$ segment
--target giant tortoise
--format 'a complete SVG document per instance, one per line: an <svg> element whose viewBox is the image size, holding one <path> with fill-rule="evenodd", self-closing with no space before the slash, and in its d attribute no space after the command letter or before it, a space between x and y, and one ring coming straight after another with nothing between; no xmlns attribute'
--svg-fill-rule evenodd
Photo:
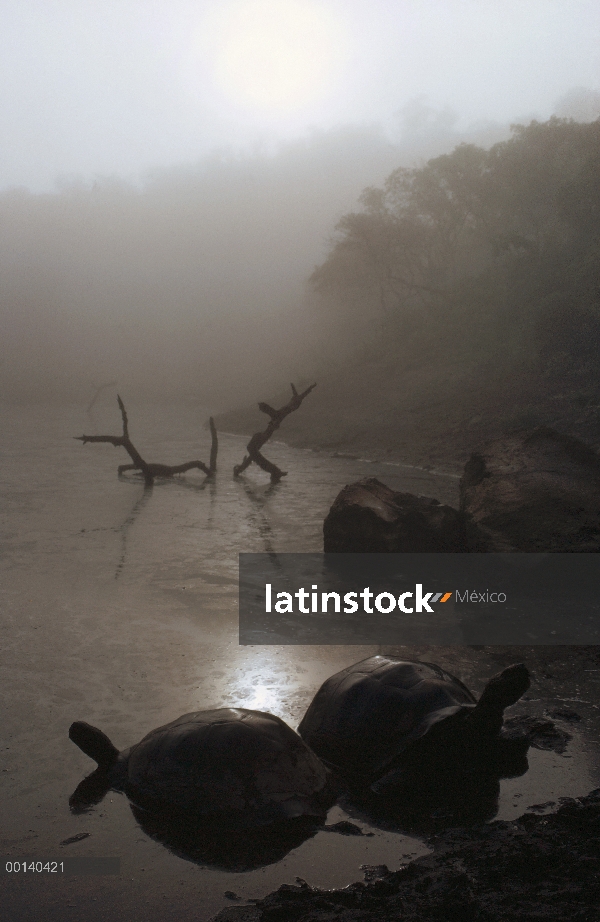
<svg viewBox="0 0 600 922"><path fill-rule="evenodd" d="M317 693L300 724L298 732L308 745L328 764L340 773L372 783L392 768L409 764L421 771L432 765L436 771L455 768L485 752L490 752L502 726L504 709L517 701L530 686L529 672L523 664L511 665L490 680L478 701L463 683L440 667L432 663L406 661L392 656L376 655L350 666L326 680Z"/></svg>
<svg viewBox="0 0 600 922"><path fill-rule="evenodd" d="M144 810L190 821L229 823L241 826L257 826L301 816L324 817L333 799L329 772L318 757L284 721L271 714L240 708L224 708L186 714L146 735L138 744L120 753L102 731L80 720L72 724L69 731L70 739L98 763L98 769L80 785L71 800L76 805L88 799L97 803L109 788L125 791L132 802Z"/></svg>

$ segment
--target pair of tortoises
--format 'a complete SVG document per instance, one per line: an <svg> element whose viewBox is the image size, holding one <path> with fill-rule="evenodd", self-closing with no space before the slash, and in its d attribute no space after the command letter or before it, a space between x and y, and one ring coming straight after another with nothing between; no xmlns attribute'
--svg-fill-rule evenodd
<svg viewBox="0 0 600 922"><path fill-rule="evenodd" d="M329 678L320 688L295 733L282 719L270 714L237 707L189 713L149 733L136 745L120 753L103 732L81 721L71 724L69 738L98 763L98 769L79 786L71 803L98 802L109 788L123 790L135 804L151 813L247 826L261 826L296 817L324 817L337 795L335 774L350 774L367 786L377 781L380 790L390 789L408 765L420 771L426 763L442 768L461 764L499 735L505 708L515 703L529 687L529 672L523 664L512 665L489 681L478 702L463 683L433 663L403 661L395 657L378 655L361 661Z"/></svg>

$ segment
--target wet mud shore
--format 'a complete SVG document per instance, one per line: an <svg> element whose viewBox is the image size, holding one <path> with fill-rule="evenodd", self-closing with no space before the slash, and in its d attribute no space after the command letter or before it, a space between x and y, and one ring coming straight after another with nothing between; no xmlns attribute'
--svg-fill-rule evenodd
<svg viewBox="0 0 600 922"><path fill-rule="evenodd" d="M395 462L460 474L471 453L484 443L521 427L550 426L560 432L580 439L595 449L600 448L600 401L597 388L581 369L560 380L533 370L494 375L488 367L457 365L401 367L377 357L371 361L358 361L317 377L318 385L300 411L287 418L278 436L291 446L321 451L337 457L353 457ZM267 417L252 403L222 413L215 418L218 430L245 435L264 429ZM287 400L287 392L261 395L277 405Z"/></svg>
<svg viewBox="0 0 600 922"><path fill-rule="evenodd" d="M342 890L325 891L312 888L300 880L295 886L287 885L251 906L224 909L214 922L377 922L420 922L426 920L473 922L502 922L515 919L539 922L569 918L583 922L598 922L600 900L600 793L599 789L583 798L568 800L554 814L546 816L527 814L513 822L497 822L472 829L456 829L437 837L434 854L419 859L395 872L390 872L385 868L365 868L365 882L358 882Z"/></svg>

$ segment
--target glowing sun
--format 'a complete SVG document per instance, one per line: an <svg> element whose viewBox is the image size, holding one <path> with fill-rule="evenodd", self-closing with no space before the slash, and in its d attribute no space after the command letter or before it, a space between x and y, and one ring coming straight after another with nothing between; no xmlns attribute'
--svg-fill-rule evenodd
<svg viewBox="0 0 600 922"><path fill-rule="evenodd" d="M216 50L216 78L226 94L239 103L266 109L291 109L305 105L328 93L330 80L344 54L339 26L330 12L311 0L243 0L232 7L222 24Z"/></svg>

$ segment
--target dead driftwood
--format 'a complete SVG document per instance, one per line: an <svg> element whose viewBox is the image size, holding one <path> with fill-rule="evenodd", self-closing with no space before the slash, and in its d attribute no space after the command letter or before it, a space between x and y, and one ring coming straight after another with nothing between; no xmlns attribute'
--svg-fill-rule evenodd
<svg viewBox="0 0 600 922"><path fill-rule="evenodd" d="M272 483L278 481L287 474L263 456L260 450L278 428L287 415L298 409L307 395L316 387L316 382L299 394L293 383L291 383L292 397L289 402L278 410L263 402L258 404L259 409L270 417L270 421L266 429L253 435L247 446L248 453L240 464L234 467L234 477L238 476L253 462L270 474Z"/></svg>
<svg viewBox="0 0 600 922"><path fill-rule="evenodd" d="M217 459L218 443L216 429L213 418L209 420L212 441L209 466L198 460L191 461L175 466L146 462L141 456L130 440L128 428L128 418L122 399L117 396L123 424L123 432L122 436L100 435L83 435L75 438L85 443L90 442L98 442L109 443L117 447L123 447L129 455L133 463L118 466L118 474L131 470L140 470L143 474L146 485L151 485L155 477L169 478L192 469L198 469L202 471L208 476L214 475L217 468Z"/></svg>

